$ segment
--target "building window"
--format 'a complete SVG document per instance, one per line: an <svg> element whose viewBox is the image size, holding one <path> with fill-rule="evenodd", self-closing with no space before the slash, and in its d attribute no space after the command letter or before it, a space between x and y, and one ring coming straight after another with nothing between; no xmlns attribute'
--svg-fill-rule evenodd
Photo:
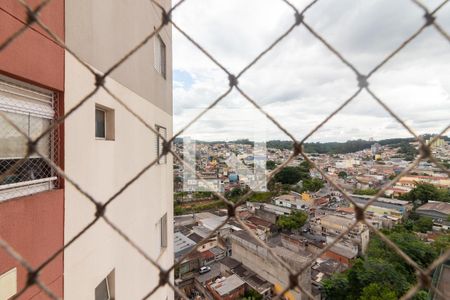
<svg viewBox="0 0 450 300"><path fill-rule="evenodd" d="M163 215L163 216L160 220L160 238L161 236L160 243L160 247L162 248L166 248L168 243L168 239L167 234L168 236L167 219L167 213Z"/></svg>
<svg viewBox="0 0 450 300"><path fill-rule="evenodd" d="M161 156L163 151L163 145L164 141L161 137L161 136L165 138L163 139L167 139L167 132L166 128L158 125L155 125L155 127L159 135L157 135L156 148L157 157L160 157L158 161L158 164L166 164L167 162L167 155Z"/></svg>
<svg viewBox="0 0 450 300"><path fill-rule="evenodd" d="M7 174L0 183L0 201L43 191L57 187L57 178L56 173L44 159L36 153L31 154L23 163L16 165L16 163L26 156L28 140L2 117L0 117L0 175ZM56 97L53 92L41 89L19 81L0 77L0 112L18 128L32 139L36 139L52 125L56 117ZM42 136L37 145L37 151L46 158L58 164L59 127ZM13 165L17 168L12 169Z"/></svg>
<svg viewBox="0 0 450 300"><path fill-rule="evenodd" d="M162 39L160 35L157 35L155 39L154 48L154 63L155 69L164 77L162 78L166 78L166 46Z"/></svg>
<svg viewBox="0 0 450 300"><path fill-rule="evenodd" d="M103 140L114 140L115 136L115 121L114 110L98 104L96 104L95 109L95 135L96 139Z"/></svg>
<svg viewBox="0 0 450 300"><path fill-rule="evenodd" d="M0 274L0 299L8 299L14 296L17 292L17 268L14 268L2 274Z"/></svg>
<svg viewBox="0 0 450 300"><path fill-rule="evenodd" d="M114 300L115 298L115 270L113 270L113 271L109 273L107 277L100 282L95 289L95 300Z"/></svg>

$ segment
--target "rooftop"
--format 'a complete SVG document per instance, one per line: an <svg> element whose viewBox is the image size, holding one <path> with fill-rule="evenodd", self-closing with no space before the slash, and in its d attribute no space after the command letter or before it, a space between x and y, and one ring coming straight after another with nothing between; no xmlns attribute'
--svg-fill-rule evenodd
<svg viewBox="0 0 450 300"><path fill-rule="evenodd" d="M221 217L217 216L215 216L213 217L207 218L199 220L199 224L200 223L206 228L212 231L214 230L222 224L227 218L226 216ZM226 224L221 228L226 228L230 226Z"/></svg>
<svg viewBox="0 0 450 300"><path fill-rule="evenodd" d="M175 232L174 235L174 251L176 256L181 255L185 252L186 252L193 247L193 246L197 244L192 240L187 237L180 232Z"/></svg>
<svg viewBox="0 0 450 300"><path fill-rule="evenodd" d="M329 222L335 224L342 225L340 226L350 227L354 222L354 220L343 216L337 215L327 214L329 215L320 216L320 218L322 225L324 221Z"/></svg>
<svg viewBox="0 0 450 300"><path fill-rule="evenodd" d="M403 205L402 206L409 204L409 202L408 201L395 199L382 197L378 197L376 201L374 202L381 202L399 205ZM352 198L364 200L369 200L373 198L373 196L363 195L358 195L352 194L350 195Z"/></svg>
<svg viewBox="0 0 450 300"><path fill-rule="evenodd" d="M256 225L265 226L265 227L269 227L273 224L267 221L262 219L255 216L251 216L246 220Z"/></svg>
<svg viewBox="0 0 450 300"><path fill-rule="evenodd" d="M434 201L430 201L416 209L419 211L428 210L433 210L442 213L446 214L450 214L450 203Z"/></svg>
<svg viewBox="0 0 450 300"><path fill-rule="evenodd" d="M225 251L222 249L218 247L214 247L208 250L213 253L215 256L219 255L224 254Z"/></svg>
<svg viewBox="0 0 450 300"><path fill-rule="evenodd" d="M235 268L241 264L240 262L232 258L232 257L227 256L221 260L220 259L220 263L230 268L230 269L234 269Z"/></svg>
<svg viewBox="0 0 450 300"><path fill-rule="evenodd" d="M241 286L245 284L246 283L235 274L232 275L224 279L222 279L213 284L211 284L211 288L215 290L220 296L223 296L228 294Z"/></svg>
<svg viewBox="0 0 450 300"><path fill-rule="evenodd" d="M189 235L188 234L188 238L192 240L197 243L199 243L203 238L203 237L194 232L195 233L193 233Z"/></svg>

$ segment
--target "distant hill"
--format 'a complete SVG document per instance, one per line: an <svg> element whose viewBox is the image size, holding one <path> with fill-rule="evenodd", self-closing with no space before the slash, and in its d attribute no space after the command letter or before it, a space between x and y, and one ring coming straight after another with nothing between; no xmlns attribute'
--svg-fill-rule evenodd
<svg viewBox="0 0 450 300"><path fill-rule="evenodd" d="M359 139L357 140L352 140L344 142L327 142L323 143L319 142L311 143L305 143L304 146L305 152L309 153L330 154L342 154L355 152L370 148L374 143L378 143L383 146L388 145L395 147L399 147L403 144L413 142L415 138L391 138L389 139L384 139L376 141L371 141ZM267 148L284 149L292 149L293 145L293 141L271 140L266 143ZM249 144L253 145L253 141L246 139L238 139L240 140L230 141L227 143L237 144ZM196 141L197 143L204 144L226 143L225 141ZM422 138L427 139L435 135L427 134ZM175 143L182 143L182 139L180 138L175 139ZM444 140L450 141L449 136L443 136Z"/></svg>

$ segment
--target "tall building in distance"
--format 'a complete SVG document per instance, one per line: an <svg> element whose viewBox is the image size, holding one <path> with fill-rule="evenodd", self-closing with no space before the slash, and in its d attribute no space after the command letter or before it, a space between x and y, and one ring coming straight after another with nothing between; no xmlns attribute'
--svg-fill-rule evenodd
<svg viewBox="0 0 450 300"><path fill-rule="evenodd" d="M439 148L444 146L448 144L447 143L444 139L440 138L438 138L434 141L432 142L433 137L432 139L432 137L428 139L427 138L426 143L429 144L431 148Z"/></svg>
<svg viewBox="0 0 450 300"><path fill-rule="evenodd" d="M78 185L97 200L104 203L146 166L153 161L161 150L161 140L102 88L97 93L82 105L59 126L39 142L38 151L56 164ZM95 88L95 77L38 25L33 25L0 53L0 111L33 139L39 136L60 116L70 111L78 102ZM37 155L33 155L12 172L8 173L0 183L0 236L34 266L38 266L70 240L95 218L96 207L72 185L58 175L48 163ZM101 219L41 271L39 278L57 295L66 299L140 299L159 283L159 272ZM53 0L40 12L40 19L74 52L93 69L100 73L106 71L150 34L161 22L161 11L149 1L132 2L91 0ZM113 200L106 210L106 216L165 269L173 263L173 201L172 158L168 156L162 159ZM172 55L170 26L166 26L112 73L105 81L105 86L158 132L169 139L172 133ZM27 153L27 141L9 124L0 117L0 171L2 175ZM26 285L27 271L4 251L0 249L0 300L13 296ZM17 1L7 0L0 3L0 44L26 23L26 10ZM173 299L173 290L164 286L153 295L154 299ZM41 290L33 285L19 299L29 299L43 297ZM161 1L166 10L171 6L170 1Z"/></svg>

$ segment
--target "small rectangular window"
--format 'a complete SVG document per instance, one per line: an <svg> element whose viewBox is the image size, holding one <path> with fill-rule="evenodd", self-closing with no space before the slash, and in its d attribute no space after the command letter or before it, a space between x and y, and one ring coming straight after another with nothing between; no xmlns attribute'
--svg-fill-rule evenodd
<svg viewBox="0 0 450 300"><path fill-rule="evenodd" d="M161 248L166 248L167 246L167 233L168 235L167 228L167 213L163 215L163 216L160 220L160 231L161 240L160 244Z"/></svg>
<svg viewBox="0 0 450 300"><path fill-rule="evenodd" d="M104 110L97 108L96 108L95 112L96 136L97 138L101 138L105 139L106 137L106 113Z"/></svg>
<svg viewBox="0 0 450 300"><path fill-rule="evenodd" d="M158 164L166 164L167 162L167 155L161 156L162 155L163 145L164 140L160 137L162 136L165 139L167 139L167 129L164 127L157 125L154 126L159 134L158 136L157 134L156 149L157 156L161 158L158 160Z"/></svg>
<svg viewBox="0 0 450 300"><path fill-rule="evenodd" d="M95 111L95 135L96 139L105 140L114 140L115 129L114 110L101 105L96 104Z"/></svg>
<svg viewBox="0 0 450 300"><path fill-rule="evenodd" d="M154 49L154 63L155 69L164 77L162 78L166 78L166 46L160 35L156 35L158 36L155 38Z"/></svg>
<svg viewBox="0 0 450 300"><path fill-rule="evenodd" d="M114 300L115 298L115 270L113 270L113 271L109 273L107 277L100 282L95 289L95 300Z"/></svg>

